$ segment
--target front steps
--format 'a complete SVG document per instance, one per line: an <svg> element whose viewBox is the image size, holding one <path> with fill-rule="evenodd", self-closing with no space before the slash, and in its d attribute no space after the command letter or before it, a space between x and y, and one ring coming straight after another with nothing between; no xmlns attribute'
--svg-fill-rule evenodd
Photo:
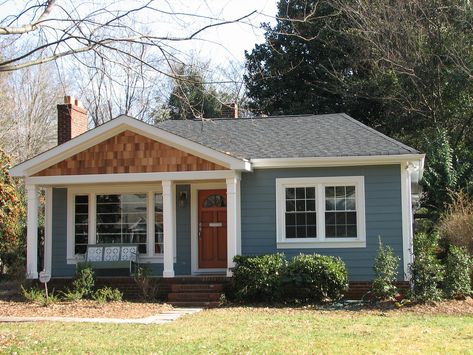
<svg viewBox="0 0 473 355"><path fill-rule="evenodd" d="M198 283L176 283L171 285L171 291L168 295L168 303L175 307L193 307L214 308L220 306L220 299L224 292L224 283L218 283L201 281Z"/></svg>

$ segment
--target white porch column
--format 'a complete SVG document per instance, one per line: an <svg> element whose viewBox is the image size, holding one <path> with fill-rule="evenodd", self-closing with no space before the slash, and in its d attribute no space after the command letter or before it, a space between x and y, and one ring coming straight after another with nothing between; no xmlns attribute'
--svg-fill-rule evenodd
<svg viewBox="0 0 473 355"><path fill-rule="evenodd" d="M51 275L52 269L52 196L52 187L46 187L45 190L45 230L44 253L44 269L48 275Z"/></svg>
<svg viewBox="0 0 473 355"><path fill-rule="evenodd" d="M167 278L171 278L175 276L174 270L175 230L176 230L175 225L175 196L173 183L169 180L162 181L163 195L163 222L164 242L163 263L164 261L163 277Z"/></svg>
<svg viewBox="0 0 473 355"><path fill-rule="evenodd" d="M231 270L234 266L233 258L240 252L241 245L240 242L241 238L240 223L240 177L226 178L227 194L227 276L232 276L232 272Z"/></svg>
<svg viewBox="0 0 473 355"><path fill-rule="evenodd" d="M38 277L37 263L38 245L38 189L36 185L26 185L27 195L27 258L26 275L28 279L37 279Z"/></svg>

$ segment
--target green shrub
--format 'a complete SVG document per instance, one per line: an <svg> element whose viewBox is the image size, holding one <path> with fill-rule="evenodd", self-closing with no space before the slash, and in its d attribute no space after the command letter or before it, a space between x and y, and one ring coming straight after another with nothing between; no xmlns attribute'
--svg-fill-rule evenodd
<svg viewBox="0 0 473 355"><path fill-rule="evenodd" d="M442 293L440 287L444 274L444 269L436 255L438 248L438 236L434 234L418 233L414 239L414 261L410 266L413 286L411 290L411 296L415 301L423 303L431 301L436 301L442 299Z"/></svg>
<svg viewBox="0 0 473 355"><path fill-rule="evenodd" d="M446 266L444 284L444 293L447 298L465 298L471 294L471 277L470 277L472 262L471 258L465 249L457 246L450 246L446 261Z"/></svg>
<svg viewBox="0 0 473 355"><path fill-rule="evenodd" d="M97 290L93 293L92 298L100 303L104 303L108 301L121 301L123 297L123 296L122 292L117 289L113 289L107 286L104 287Z"/></svg>
<svg viewBox="0 0 473 355"><path fill-rule="evenodd" d="M275 301L280 299L282 295L282 276L285 272L287 264L284 254L278 254L255 256L235 256L234 261L236 265L233 270L233 278L235 293L235 297L240 300L265 301Z"/></svg>
<svg viewBox="0 0 473 355"><path fill-rule="evenodd" d="M319 302L328 300L337 300L341 298L348 287L348 275L345 264L340 258L315 254L311 255L302 254L293 257L287 268L287 272L284 277L286 286L285 288L287 296L286 300L296 299L302 301L312 301Z"/></svg>
<svg viewBox="0 0 473 355"><path fill-rule="evenodd" d="M72 302L81 300L83 298L83 294L80 292L76 290L71 290L67 288L66 287L65 291L61 292L61 298L65 301L72 301Z"/></svg>
<svg viewBox="0 0 473 355"><path fill-rule="evenodd" d="M95 276L94 272L90 266L86 264L80 264L76 272L73 283L73 291L82 295L81 298L89 298L93 296L93 294L95 283Z"/></svg>
<svg viewBox="0 0 473 355"><path fill-rule="evenodd" d="M25 299L27 302L34 303L41 303L41 304L45 302L45 296L42 290L41 291L38 287L34 286L28 289L24 288L23 284L22 286L21 284L21 294Z"/></svg>
<svg viewBox="0 0 473 355"><path fill-rule="evenodd" d="M382 243L381 238L379 238L379 244L378 253L375 259L374 266L375 278L374 278L371 291L374 298L381 301L386 300L392 300L396 295L398 290L395 284L398 274L398 269L400 261L400 258L394 254L393 249L389 246L384 246Z"/></svg>
<svg viewBox="0 0 473 355"><path fill-rule="evenodd" d="M35 286L28 289L25 289L22 284L21 287L21 293L27 302L35 303L39 304L43 306L47 306L58 301L58 297L54 294L54 291L50 292L47 298L45 292L46 291L41 290L37 287Z"/></svg>
<svg viewBox="0 0 473 355"><path fill-rule="evenodd" d="M133 277L135 282L138 286L145 300L151 300L155 299L158 289L158 285L154 279L150 278L151 272L150 268L146 266L138 266L135 270Z"/></svg>

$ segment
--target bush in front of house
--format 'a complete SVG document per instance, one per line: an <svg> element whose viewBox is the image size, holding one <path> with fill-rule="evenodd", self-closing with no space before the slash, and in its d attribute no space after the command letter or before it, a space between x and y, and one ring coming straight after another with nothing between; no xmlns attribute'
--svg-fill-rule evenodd
<svg viewBox="0 0 473 355"><path fill-rule="evenodd" d="M453 245L451 245L447 255L445 268L444 291L446 297L448 298L463 299L471 295L472 291L471 286L471 278L472 260L468 253L464 248Z"/></svg>
<svg viewBox="0 0 473 355"><path fill-rule="evenodd" d="M233 278L234 294L237 299L243 301L276 301L281 299L282 295L282 276L286 271L287 265L287 261L284 254L278 253L278 254L255 256L235 256L234 261L236 265L233 270Z"/></svg>
<svg viewBox="0 0 473 355"><path fill-rule="evenodd" d="M413 286L411 290L411 296L413 300L422 303L433 301L439 301L442 297L442 291L440 287L444 277L444 268L436 254L438 250L438 234L418 233L414 239L414 260L410 267Z"/></svg>
<svg viewBox="0 0 473 355"><path fill-rule="evenodd" d="M340 258L315 254L311 255L302 254L294 257L288 262L284 254L253 256L236 256L234 260L236 265L233 271L233 287L232 292L236 299L241 301L286 302L300 301L307 302L319 302L329 300L336 300L342 297L348 286L348 275L345 264Z"/></svg>
<svg viewBox="0 0 473 355"><path fill-rule="evenodd" d="M76 272L72 286L73 286L73 290L76 294L80 295L80 298L90 298L93 296L95 284L95 274L93 270L90 265L84 264L79 264L78 268Z"/></svg>
<svg viewBox="0 0 473 355"><path fill-rule="evenodd" d="M108 301L122 301L123 295L123 293L117 289L113 289L107 286L104 287L99 289L95 291L92 297L94 300L102 304L107 302Z"/></svg>
<svg viewBox="0 0 473 355"><path fill-rule="evenodd" d="M395 284L398 274L398 269L400 261L399 257L395 255L393 249L389 246L384 245L379 237L379 246L377 255L375 259L373 268L375 273L375 277L372 284L371 292L374 299L379 301L392 300L396 295L398 290Z"/></svg>
<svg viewBox="0 0 473 355"><path fill-rule="evenodd" d="M348 287L348 275L346 267L343 261L337 257L325 256L317 254L301 254L292 258L288 264L287 271L284 277L286 300L294 300L308 302L320 302L330 300L337 300L341 298Z"/></svg>

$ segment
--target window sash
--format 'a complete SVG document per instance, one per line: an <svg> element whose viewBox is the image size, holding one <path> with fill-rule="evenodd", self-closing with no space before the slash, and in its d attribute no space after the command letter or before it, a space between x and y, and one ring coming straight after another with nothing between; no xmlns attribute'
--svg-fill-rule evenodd
<svg viewBox="0 0 473 355"><path fill-rule="evenodd" d="M277 243L284 243L277 247L281 249L294 243L302 244L304 248L313 245L316 247L317 243L326 243L335 247L336 243L358 243L363 242L364 246L366 241L365 230L364 189L364 178L360 176L355 177L299 178L286 178L276 179L276 184L277 200L276 204L277 212ZM316 236L308 238L290 238L286 233L286 216L287 212L286 207L286 188L306 188L313 187L316 191ZM326 208L326 187L346 187L350 187L346 198L351 201L348 203L344 202L344 209L336 208L332 211ZM345 226L345 235L341 236L331 237L328 233L326 219L331 218L326 215L331 212L338 213L348 213L342 218L348 218L350 222L355 220L355 223L349 223L348 233Z"/></svg>
<svg viewBox="0 0 473 355"><path fill-rule="evenodd" d="M76 252L75 238L76 230L82 228L83 223L76 223L76 196L84 197L88 198L88 208L77 215L87 214L89 216L88 225L84 227L87 233L87 237L83 245L84 249L89 244L112 242L126 243L131 241L124 231L131 225L136 224L136 220L131 222L126 220L113 211L109 212L100 209L100 205L105 206L114 206L121 211L124 204L126 213L135 218L141 217L144 220L139 224L142 231L135 231L133 243L141 246L140 256L147 258L162 257L163 246L162 220L155 225L155 196L161 196L162 201L162 193L159 187L142 191L125 187L124 189L120 188L113 188L98 192L93 188L85 193L86 189L71 189L68 193L69 205L71 209L69 220L71 221L68 225L68 263L83 257L84 253L80 253ZM115 202L104 201L97 203L97 196L105 196L116 195L120 196L125 195L139 195L142 201L128 201L123 204ZM113 227L120 227L120 231L106 231L103 229L101 233L99 228L109 228L113 229ZM112 218L116 215L116 220L110 220L101 222L99 217ZM157 244L161 244L159 248L161 252L155 251L155 239ZM118 235L120 239L109 237ZM142 210L136 211L136 207L138 207ZM162 216L162 204L160 213Z"/></svg>

